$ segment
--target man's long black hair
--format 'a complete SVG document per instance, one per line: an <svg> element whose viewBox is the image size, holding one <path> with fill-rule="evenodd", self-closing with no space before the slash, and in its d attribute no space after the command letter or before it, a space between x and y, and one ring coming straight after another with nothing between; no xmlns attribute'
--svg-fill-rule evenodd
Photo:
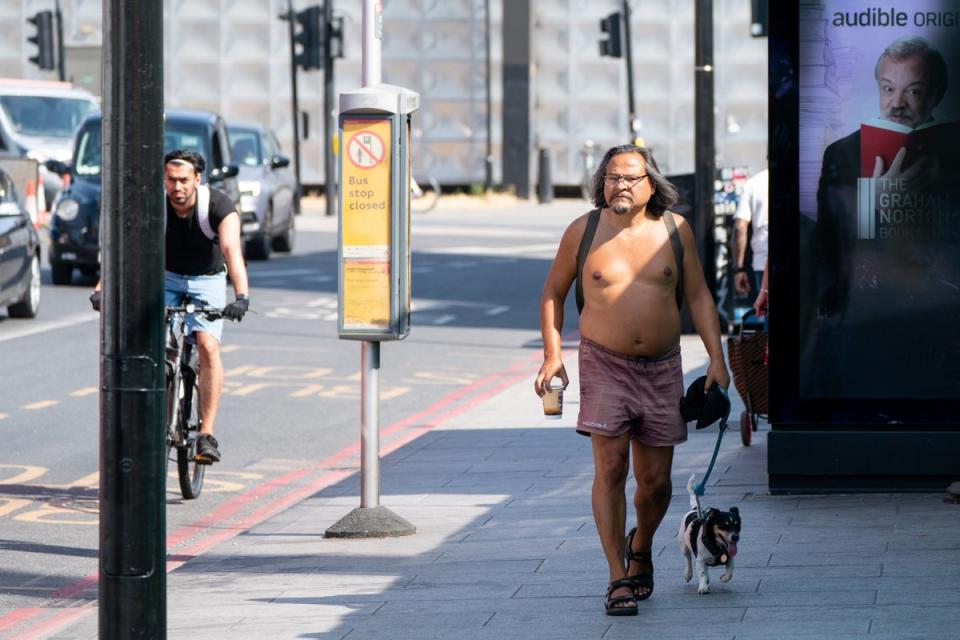
<svg viewBox="0 0 960 640"><path fill-rule="evenodd" d="M608 206L604 196L604 184L603 177L610 161L614 156L627 153L635 153L641 155L645 164L645 170L654 192L647 206L647 210L654 215L661 215L677 202L679 195L676 187L661 174L652 153L649 148L628 144L610 148L603 157L593 178L593 204L598 208L603 208Z"/></svg>

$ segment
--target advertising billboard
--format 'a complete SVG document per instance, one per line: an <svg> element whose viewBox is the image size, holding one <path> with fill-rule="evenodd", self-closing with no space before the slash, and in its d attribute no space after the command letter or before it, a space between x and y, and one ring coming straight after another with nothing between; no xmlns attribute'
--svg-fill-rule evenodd
<svg viewBox="0 0 960 640"><path fill-rule="evenodd" d="M915 0L887 3L860 0L799 0L797 51L797 200L799 204L796 267L797 400L822 401L850 400L862 407L880 407L875 400L960 400L960 180L960 5L946 0ZM858 413L866 421L897 421L879 409Z"/></svg>

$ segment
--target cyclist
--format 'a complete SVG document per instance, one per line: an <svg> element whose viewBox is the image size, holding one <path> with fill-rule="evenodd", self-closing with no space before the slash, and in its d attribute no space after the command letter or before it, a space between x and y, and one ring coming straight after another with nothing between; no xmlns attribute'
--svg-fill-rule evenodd
<svg viewBox="0 0 960 640"><path fill-rule="evenodd" d="M214 189L198 190L205 165L203 157L194 151L175 150L166 154L164 161L164 186L166 194L166 238L165 305L172 306L180 304L184 296L211 306L224 308L223 316L236 321L241 321L249 307L248 282L241 246L241 222L234 203L224 194ZM196 314L187 317L185 332L192 335L198 347L200 370L199 381L201 426L195 461L209 465L220 460L219 444L214 435L214 427L224 376L220 352L220 342L223 320L212 321ZM235 291L235 301L226 306L226 275L228 271ZM100 283L90 298L94 308L100 310ZM207 215L203 217L200 196L209 193Z"/></svg>

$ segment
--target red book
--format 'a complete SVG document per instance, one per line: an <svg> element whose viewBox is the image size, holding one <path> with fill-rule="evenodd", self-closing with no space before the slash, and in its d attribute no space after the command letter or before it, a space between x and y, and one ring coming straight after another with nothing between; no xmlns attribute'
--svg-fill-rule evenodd
<svg viewBox="0 0 960 640"><path fill-rule="evenodd" d="M908 149L902 169L908 167L914 159L928 155L932 155L950 141L956 139L960 123L930 121L913 128L897 123L877 118L860 124L860 177L872 177L877 156L883 159L883 172L887 171L899 150L904 147Z"/></svg>

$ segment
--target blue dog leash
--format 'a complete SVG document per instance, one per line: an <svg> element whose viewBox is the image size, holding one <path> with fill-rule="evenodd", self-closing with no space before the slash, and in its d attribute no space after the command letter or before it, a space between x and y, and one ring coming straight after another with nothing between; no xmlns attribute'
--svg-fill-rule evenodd
<svg viewBox="0 0 960 640"><path fill-rule="evenodd" d="M711 460L702 481L693 486L693 490L694 494L697 498L698 517L702 518L702 513L699 498L705 494L705 486L714 467L720 448L723 435L728 426L727 424L730 412L729 405L725 415L720 419L718 436ZM720 389L728 399L728 392L721 385Z"/></svg>

